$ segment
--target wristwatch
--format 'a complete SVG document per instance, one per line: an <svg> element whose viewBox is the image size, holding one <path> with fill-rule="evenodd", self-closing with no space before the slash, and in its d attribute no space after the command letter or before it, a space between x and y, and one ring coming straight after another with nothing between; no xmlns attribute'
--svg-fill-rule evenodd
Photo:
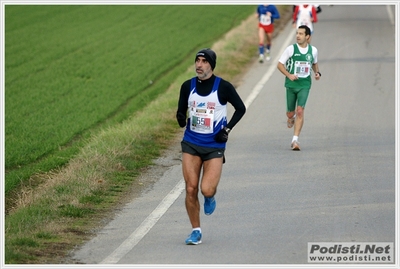
<svg viewBox="0 0 400 269"><path fill-rule="evenodd" d="M231 130L230 128L224 127L224 130L229 134Z"/></svg>
<svg viewBox="0 0 400 269"><path fill-rule="evenodd" d="M315 73L318 73L320 77L322 76L320 72L319 71Z"/></svg>

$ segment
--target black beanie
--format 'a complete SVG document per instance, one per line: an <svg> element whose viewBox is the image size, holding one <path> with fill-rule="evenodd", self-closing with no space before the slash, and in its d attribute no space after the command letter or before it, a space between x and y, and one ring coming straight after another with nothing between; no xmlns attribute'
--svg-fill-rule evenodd
<svg viewBox="0 0 400 269"><path fill-rule="evenodd" d="M215 52L212 50L208 48L204 49L203 49L198 52L197 53L195 58L195 62L199 56L205 57L207 61L208 61L211 66L211 67L213 71L216 65L216 61L217 57Z"/></svg>

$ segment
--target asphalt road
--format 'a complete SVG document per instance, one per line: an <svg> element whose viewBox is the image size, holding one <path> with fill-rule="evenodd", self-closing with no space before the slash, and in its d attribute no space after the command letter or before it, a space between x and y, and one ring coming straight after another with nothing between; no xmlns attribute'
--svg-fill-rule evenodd
<svg viewBox="0 0 400 269"><path fill-rule="evenodd" d="M395 165L396 147L395 43L394 6L335 6L323 6L311 42L319 51L319 64L322 75L320 82L314 80L305 111L305 122L300 138L301 151L291 151L290 146L293 129L286 128L284 76L276 69L278 57L285 47L295 42L294 29L289 24L274 41L271 61L261 64L256 61L238 89L248 108L246 115L231 132L226 152L226 162L216 198L218 207L210 217L201 212L203 244L188 247L184 242L191 229L184 205L184 186L178 152L159 161L168 161L170 168L138 198L127 204L98 235L75 252L72 257L78 262L87 264L162 265L235 265L301 265L308 264L307 247L310 242L395 242L396 218L396 169Z"/></svg>

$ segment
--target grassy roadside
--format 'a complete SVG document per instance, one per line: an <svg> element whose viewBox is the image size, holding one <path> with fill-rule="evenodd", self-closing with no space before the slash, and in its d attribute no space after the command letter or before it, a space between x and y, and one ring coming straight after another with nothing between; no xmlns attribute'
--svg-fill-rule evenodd
<svg viewBox="0 0 400 269"><path fill-rule="evenodd" d="M103 225L102 220L113 211L124 198L132 195L132 184L140 173L145 172L145 168L167 148L181 130L177 125L175 115L178 92L182 82L194 75L192 64L186 72L176 77L169 89L146 107L122 123L104 130L86 142L79 154L61 170L35 176L43 183L36 186L24 185L18 198L17 206L5 220L6 238L5 258L7 264L19 263L52 264L63 263L65 257L71 249L89 239L97 229ZM244 72L257 56L257 25L254 14L211 47L219 54L215 74L233 82L236 87ZM279 33L279 25L286 24L287 20L285 14L290 13L290 7L278 6L283 17L276 22L276 33Z"/></svg>

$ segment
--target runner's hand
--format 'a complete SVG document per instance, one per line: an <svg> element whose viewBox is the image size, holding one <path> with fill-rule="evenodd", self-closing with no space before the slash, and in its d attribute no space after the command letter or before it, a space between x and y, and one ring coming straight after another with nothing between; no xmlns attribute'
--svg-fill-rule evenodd
<svg viewBox="0 0 400 269"><path fill-rule="evenodd" d="M186 126L186 117L183 113L179 112L177 112L176 116L179 126L183 128L184 127Z"/></svg>
<svg viewBox="0 0 400 269"><path fill-rule="evenodd" d="M221 129L217 134L214 139L215 139L216 142L223 143L228 141L228 133L225 129Z"/></svg>

